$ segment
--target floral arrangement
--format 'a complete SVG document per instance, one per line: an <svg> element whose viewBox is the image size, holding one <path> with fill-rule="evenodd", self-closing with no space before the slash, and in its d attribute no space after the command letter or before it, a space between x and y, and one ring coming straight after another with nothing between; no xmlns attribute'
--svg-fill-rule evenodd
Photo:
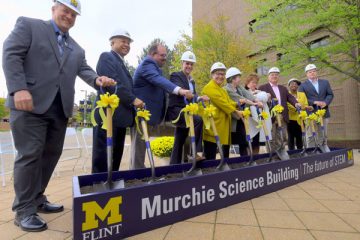
<svg viewBox="0 0 360 240"><path fill-rule="evenodd" d="M173 148L174 142L174 137L166 136L162 137L160 137L156 138L150 142L151 149L154 155L158 157L170 157Z"/></svg>

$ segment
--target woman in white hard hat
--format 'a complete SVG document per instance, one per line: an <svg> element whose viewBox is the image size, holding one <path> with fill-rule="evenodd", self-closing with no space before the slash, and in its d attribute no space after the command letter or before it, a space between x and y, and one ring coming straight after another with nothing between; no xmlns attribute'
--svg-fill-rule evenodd
<svg viewBox="0 0 360 240"><path fill-rule="evenodd" d="M231 124L231 113L236 114L240 119L241 113L237 109L238 103L230 99L230 98L226 91L222 88L225 78L225 74L226 68L224 64L220 62L217 62L212 65L210 73L211 73L211 79L208 84L204 87L202 91L202 95L206 95L210 98L211 102L217 109L216 115L214 117L215 125L217 129L222 146L225 158L229 157L230 142L231 134L230 136ZM217 147L213 131L210 129L204 129L203 134L204 150L204 154L206 159L215 159L216 157Z"/></svg>
<svg viewBox="0 0 360 240"><path fill-rule="evenodd" d="M256 100L254 95L253 95L242 86L241 85L241 76L242 74L240 70L234 67L232 67L227 70L226 75L227 84L223 87L227 92L229 96L233 101L237 102L241 105L246 104L247 106L252 105L257 105L262 106L262 103L255 103ZM242 119L237 118L236 114L232 116L231 140L231 144L235 145L239 145L239 151L241 156L245 156L248 155L247 148L247 144L245 128L244 124Z"/></svg>
<svg viewBox="0 0 360 240"><path fill-rule="evenodd" d="M291 104L287 103L288 108L289 112L289 122L287 126L288 138L288 149L290 150L294 150L295 148L295 142L296 144L296 148L298 149L302 149L303 147L302 135L301 128L299 122L297 109L293 106ZM295 78L291 78L288 82L289 93L293 95L301 105L303 107L301 108L312 110L312 107L308 108L308 102L305 93L301 92L298 92L298 89L301 84L299 80Z"/></svg>

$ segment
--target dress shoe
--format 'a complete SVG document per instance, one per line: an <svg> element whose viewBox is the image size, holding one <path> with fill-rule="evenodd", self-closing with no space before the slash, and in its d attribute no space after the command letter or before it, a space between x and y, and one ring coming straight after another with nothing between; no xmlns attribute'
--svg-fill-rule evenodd
<svg viewBox="0 0 360 240"><path fill-rule="evenodd" d="M39 216L37 214L33 214L22 218L16 217L15 216L14 224L19 227L24 231L33 232L38 232L43 231L47 229L47 225L45 221Z"/></svg>
<svg viewBox="0 0 360 240"><path fill-rule="evenodd" d="M196 155L196 161L199 162L206 160L205 159L205 157L198 155Z"/></svg>
<svg viewBox="0 0 360 240"><path fill-rule="evenodd" d="M64 209L63 205L55 204L50 203L50 202L47 201L42 204L38 206L37 211L41 213L55 213L63 211Z"/></svg>

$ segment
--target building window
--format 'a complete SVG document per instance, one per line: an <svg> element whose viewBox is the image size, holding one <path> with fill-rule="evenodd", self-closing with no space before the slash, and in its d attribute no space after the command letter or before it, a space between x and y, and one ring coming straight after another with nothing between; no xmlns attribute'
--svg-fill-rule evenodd
<svg viewBox="0 0 360 240"><path fill-rule="evenodd" d="M269 70L269 67L265 66L266 59L263 59L259 61L258 64L257 68L256 69L256 73L260 76L267 75Z"/></svg>
<svg viewBox="0 0 360 240"><path fill-rule="evenodd" d="M319 47L326 46L329 44L329 36L326 36L315 40L311 42L310 41L309 48L312 50Z"/></svg>

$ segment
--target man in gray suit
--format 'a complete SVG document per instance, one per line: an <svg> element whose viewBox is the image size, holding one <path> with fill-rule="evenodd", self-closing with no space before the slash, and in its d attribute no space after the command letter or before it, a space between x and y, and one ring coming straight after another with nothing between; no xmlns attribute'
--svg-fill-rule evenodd
<svg viewBox="0 0 360 240"><path fill-rule="evenodd" d="M329 106L333 99L334 95L328 80L319 79L317 73L317 67L313 64L309 64L305 67L305 71L307 78L299 87L298 92L304 92L307 98L309 106L313 106L315 110L318 109L325 109L326 113L324 117L324 123L325 137L324 139L320 131L320 127L319 126L317 132L319 143L327 144L327 138L326 140L327 131L327 127L330 117ZM307 143L308 147L315 147L315 142L310 128L308 128L306 133L307 137Z"/></svg>
<svg viewBox="0 0 360 240"><path fill-rule="evenodd" d="M68 31L74 24L77 16L80 12L80 3L76 0L57 0L52 7L52 20L46 21L22 17L18 18L14 29L3 44L3 67L6 79L8 91L7 105L10 109L10 122L16 148L18 152L14 165L14 180L15 198L12 209L16 212L15 224L25 231L42 231L47 229L47 224L36 212L50 213L63 211L63 206L49 203L44 193L54 169L61 155L68 119L72 113L75 91L74 86L77 75L90 85L109 86L115 84L114 80L106 77L100 77L87 65L84 51L69 35Z"/></svg>

